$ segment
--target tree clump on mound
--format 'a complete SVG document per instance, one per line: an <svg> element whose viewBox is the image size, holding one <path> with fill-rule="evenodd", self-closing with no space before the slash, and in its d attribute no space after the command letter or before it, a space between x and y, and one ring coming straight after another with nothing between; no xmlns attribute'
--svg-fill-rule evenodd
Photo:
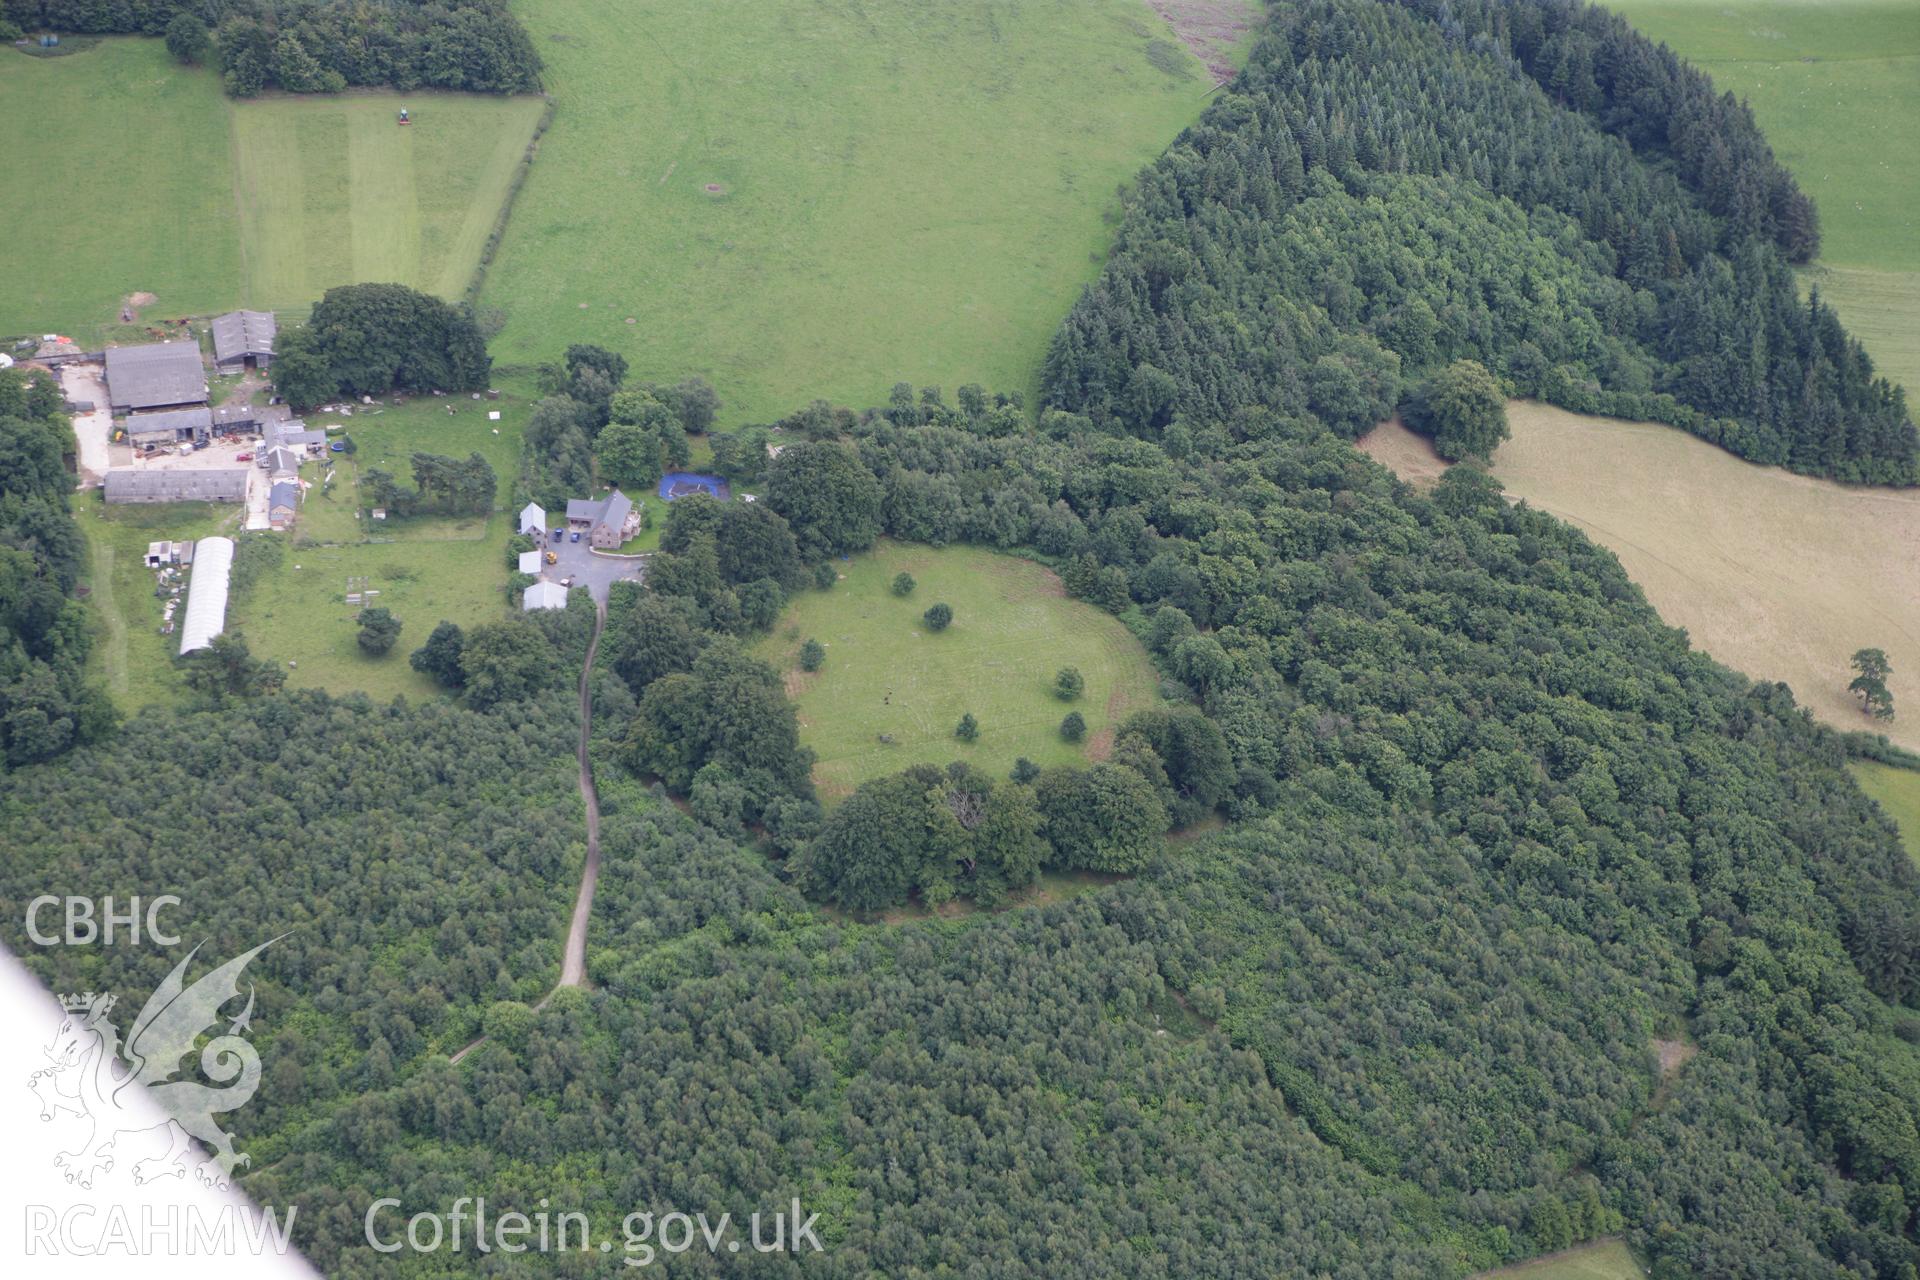
<svg viewBox="0 0 1920 1280"><path fill-rule="evenodd" d="M350 396L481 390L487 386L492 363L469 306L451 304L400 284L363 284L331 288L313 310L306 326L281 331L273 371L274 386L297 409L308 409L341 395Z"/></svg>

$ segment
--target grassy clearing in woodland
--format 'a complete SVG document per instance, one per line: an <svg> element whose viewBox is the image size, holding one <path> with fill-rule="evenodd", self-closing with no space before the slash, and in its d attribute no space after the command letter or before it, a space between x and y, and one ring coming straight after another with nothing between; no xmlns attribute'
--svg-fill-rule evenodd
<svg viewBox="0 0 1920 1280"><path fill-rule="evenodd" d="M1023 755L1042 766L1084 761L1103 752L1120 719L1157 701L1157 676L1144 650L1116 618L1067 596L1054 573L1033 562L970 548L937 548L883 541L871 552L835 564L844 576L830 591L801 590L757 652L786 675L789 694L798 706L803 740L819 756L814 777L828 801L844 796L862 781L915 765L964 759L1002 775ZM1053 694L1054 675L1065 666L1077 666L1086 680L1085 693L1064 703ZM799 670L798 650L811 637L826 646L826 661L816 674ZM1087 736L1079 745L1061 739L1058 724L1072 710L1086 718ZM921 615L938 601L950 605L954 620L938 634L926 627ZM969 744L954 736L955 725L969 712L978 720L979 738ZM911 595L895 595L890 585L903 570L917 581Z"/></svg>
<svg viewBox="0 0 1920 1280"><path fill-rule="evenodd" d="M1920 117L1920 7L1903 0L1617 0L1612 5L1638 29L1710 72L1718 88L1748 100L1773 149L1819 206L1823 235L1822 257L1805 278L1824 293L1886 374L1920 396L1920 169L1911 162L1913 120Z"/></svg>
<svg viewBox="0 0 1920 1280"><path fill-rule="evenodd" d="M1608 1240L1568 1250L1545 1257L1484 1273L1475 1280L1643 1280L1646 1273L1625 1244L1617 1240Z"/></svg>
<svg viewBox="0 0 1920 1280"><path fill-rule="evenodd" d="M1881 731L1905 747L1920 746L1920 491L1843 486L1745 462L1700 439L1666 426L1579 415L1531 402L1509 403L1512 438L1495 453L1492 470L1510 495L1567 520L1613 551L1665 621L1688 631L1695 646L1755 679L1785 681L1801 704L1837 728ZM1882 648L1890 656L1897 718L1887 725L1868 720L1848 690L1850 655L1864 647ZM1361 447L1410 480L1444 469L1426 441L1391 422L1370 433Z"/></svg>
<svg viewBox="0 0 1920 1280"><path fill-rule="evenodd" d="M893 382L1030 391L1049 337L1108 246L1117 190L1200 113L1212 79L1143 0L1044 0L958 5L885 0L847 7L796 0L721 5L689 0L618 6L591 0L525 0L516 6L548 64L547 83L559 103L482 294L509 315L495 355L518 362L554 357L568 341L598 343L626 354L641 379L704 374L720 389L723 423L772 419L818 396L849 404L880 403Z"/></svg>
<svg viewBox="0 0 1920 1280"><path fill-rule="evenodd" d="M247 102L224 98L215 72L176 65L158 40L110 39L83 53L59 58L0 57L0 119L32 121L32 140L0 154L0 225L32 231L42 249L12 256L0 288L0 335L61 330L86 343L117 318L122 301L137 291L154 294L153 315L202 315L243 305L284 310L305 309L331 285L392 280L455 299L466 289L544 105L537 97L360 92L335 98L276 96ZM411 108L412 125L395 123L401 105Z"/></svg>
<svg viewBox="0 0 1920 1280"><path fill-rule="evenodd" d="M1909 856L1920 864L1920 772L1891 766L1873 761L1855 761L1851 768L1862 790L1879 803L1899 828Z"/></svg>

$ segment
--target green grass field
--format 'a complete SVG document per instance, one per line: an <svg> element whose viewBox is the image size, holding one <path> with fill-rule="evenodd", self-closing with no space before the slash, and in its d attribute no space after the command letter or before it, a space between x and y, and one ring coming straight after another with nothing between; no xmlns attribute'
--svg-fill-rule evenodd
<svg viewBox="0 0 1920 1280"><path fill-rule="evenodd" d="M0 221L13 245L0 272L0 335L31 334L58 330L86 340L92 327L113 320L122 300L137 289L154 292L166 315L203 314L238 302L241 258L232 190L228 114L216 75L176 69L159 40L107 40L92 50L63 57L35 59L0 47L0 117L20 128L0 154Z"/></svg>
<svg viewBox="0 0 1920 1280"><path fill-rule="evenodd" d="M198 503L108 506L95 491L75 499L76 522L87 542L89 558L85 581L96 629L88 664L89 676L102 682L118 708L131 712L145 706L172 704L185 700L186 691L173 662L178 650L179 634L160 635L163 601L155 595L156 575L142 562L149 541L192 540L216 534L231 536L241 525L239 508Z"/></svg>
<svg viewBox="0 0 1920 1280"><path fill-rule="evenodd" d="M615 6L592 0L520 0L516 5L548 64L547 83L559 104L482 295L509 316L495 352L518 363L555 356L568 341L596 342L626 353L643 379L704 374L721 391L723 423L771 419L817 396L859 405L881 402L892 382L1030 389L1048 339L1109 243L1116 186L1128 180L1200 112L1211 80L1144 0L1005 0L960 6L881 0L858 4L790 0L724 6L690 0Z"/></svg>
<svg viewBox="0 0 1920 1280"><path fill-rule="evenodd" d="M1481 1274L1476 1280L1643 1280L1646 1274L1625 1244L1615 1240L1608 1240Z"/></svg>
<svg viewBox="0 0 1920 1280"><path fill-rule="evenodd" d="M1920 772L1863 760L1852 763L1851 768L1862 789L1882 807L1898 826L1910 857L1920 864Z"/></svg>
<svg viewBox="0 0 1920 1280"><path fill-rule="evenodd" d="M311 416L310 423L344 425L358 448L353 456L336 455L335 482L309 491L282 570L264 579L230 618L257 654L297 664L289 670L289 687L323 687L334 692L362 691L378 698L434 696L440 689L408 666L407 657L443 618L468 626L505 617L505 547L512 524L505 511L517 471L522 428L536 390L527 376L507 373L496 380L502 399L415 397L403 405L361 406L349 417ZM387 468L404 484L412 483L411 454L418 450L463 457L479 451L499 477L495 513L491 518L418 517L404 521L364 522L353 517L362 504L357 482L373 467ZM344 600L349 576L366 577L380 604L401 618L404 629L395 650L378 659L368 658L356 647L354 611ZM302 474L317 481L318 467L310 463Z"/></svg>
<svg viewBox="0 0 1920 1280"><path fill-rule="evenodd" d="M244 295L253 305L290 308L308 305L331 286L366 281L398 281L452 299L465 291L544 105L534 97L503 98L478 95L369 93L322 100L282 97L233 105L236 204L242 232ZM405 128L396 125L397 109L404 103L413 121Z"/></svg>
<svg viewBox="0 0 1920 1280"><path fill-rule="evenodd" d="M240 103L224 98L213 71L177 67L157 40L113 39L83 53L43 60L0 50L0 119L32 121L33 138L0 152L0 222L35 251L12 253L0 279L0 335L60 330L90 343L113 325L122 301L138 291L155 295L149 315L205 314L241 305L300 311L330 286L364 280L394 280L455 298L465 290L544 104L538 99L471 95L360 93L333 98L274 97ZM403 101L416 122L403 129L394 120Z"/></svg>
<svg viewBox="0 0 1920 1280"><path fill-rule="evenodd" d="M874 551L840 564L842 579L830 592L801 591L757 653L783 671L800 715L803 741L817 752L816 782L829 800L845 794L864 780L917 764L965 759L1002 775L1022 755L1041 765L1069 763L1101 754L1121 718L1157 700L1157 676L1144 650L1115 618L1066 596L1055 574L1036 563L970 548L936 548L882 541ZM1050 688L1058 668L1076 665L1087 680L1085 696L1070 704L1055 699ZM828 649L824 667L810 675L797 670L797 648L811 636ZM1062 717L1077 709L1090 726L1086 744L1068 744L1056 732ZM937 600L950 604L955 619L945 632L931 633L920 617ZM966 745L952 735L956 723L968 711L980 722L978 741ZM919 583L908 598L892 595L889 583L904 569Z"/></svg>
<svg viewBox="0 0 1920 1280"><path fill-rule="evenodd" d="M510 530L507 517L497 514L476 537L290 547L282 571L264 577L229 617L229 628L244 631L255 655L296 664L289 669L288 687L321 687L335 693L362 691L381 701L400 694L416 699L440 694L439 686L410 668L407 655L424 642L438 621L451 620L465 627L506 617L504 547ZM396 648L378 659L362 655L355 640L357 608L344 603L347 577L364 575L379 597L372 602L390 609L404 624Z"/></svg>
<svg viewBox="0 0 1920 1280"><path fill-rule="evenodd" d="M1613 0L1612 5L1649 36L1663 41L1713 75L1717 87L1749 100L1769 141L1821 209L1823 256L1806 281L1821 288L1887 374L1920 395L1920 168L1911 163L1913 131L1920 120L1920 6L1909 0Z"/></svg>

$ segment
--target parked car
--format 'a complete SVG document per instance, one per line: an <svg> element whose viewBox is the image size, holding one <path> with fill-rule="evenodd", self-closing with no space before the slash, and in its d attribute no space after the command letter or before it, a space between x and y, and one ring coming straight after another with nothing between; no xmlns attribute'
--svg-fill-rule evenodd
<svg viewBox="0 0 1920 1280"><path fill-rule="evenodd" d="M570 541L574 543L579 543L581 534L578 530L571 533Z"/></svg>
<svg viewBox="0 0 1920 1280"><path fill-rule="evenodd" d="M235 461L240 462L252 462L254 455L250 453L241 453L236 455Z"/></svg>
<svg viewBox="0 0 1920 1280"><path fill-rule="evenodd" d="M561 541L564 533L562 529L557 528L552 531L552 540L557 543Z"/></svg>

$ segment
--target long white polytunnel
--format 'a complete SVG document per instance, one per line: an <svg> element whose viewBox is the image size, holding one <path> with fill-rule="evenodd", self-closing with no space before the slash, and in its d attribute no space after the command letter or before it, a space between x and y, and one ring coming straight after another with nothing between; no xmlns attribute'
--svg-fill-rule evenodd
<svg viewBox="0 0 1920 1280"><path fill-rule="evenodd" d="M181 628L180 653L185 654L208 646L224 629L224 621L228 600L230 573L235 546L231 539L223 537L207 537L196 544L185 615Z"/></svg>

